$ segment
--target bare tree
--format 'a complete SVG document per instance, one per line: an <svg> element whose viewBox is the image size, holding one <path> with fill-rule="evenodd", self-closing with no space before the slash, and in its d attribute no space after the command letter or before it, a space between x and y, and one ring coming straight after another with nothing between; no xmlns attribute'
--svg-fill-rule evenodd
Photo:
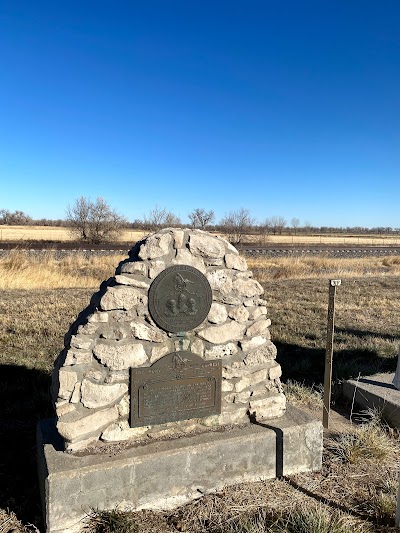
<svg viewBox="0 0 400 533"><path fill-rule="evenodd" d="M18 210L12 212L7 209L0 209L0 224L9 225L28 225L33 222L31 217L22 211Z"/></svg>
<svg viewBox="0 0 400 533"><path fill-rule="evenodd" d="M305 233L309 233L310 232L312 227L312 223L310 221L306 220L305 220L303 225L304 231Z"/></svg>
<svg viewBox="0 0 400 533"><path fill-rule="evenodd" d="M277 233L281 234L287 222L286 221L283 216L274 216L268 219L268 220L273 233L275 236Z"/></svg>
<svg viewBox="0 0 400 533"><path fill-rule="evenodd" d="M297 234L297 230L300 225L300 221L299 218L295 218L295 217L291 219L291 224L295 232L295 234Z"/></svg>
<svg viewBox="0 0 400 533"><path fill-rule="evenodd" d="M166 207L162 208L157 205L148 213L149 214L144 216L143 223L146 228L151 231L155 231L161 227L174 226L180 226L181 222L180 218L170 211L165 208Z"/></svg>
<svg viewBox="0 0 400 533"><path fill-rule="evenodd" d="M123 227L127 224L127 220L108 205L104 198L99 197L93 201L82 196L76 200L72 205L67 207L66 214L66 221L72 234L80 240L93 244L97 244L115 239Z"/></svg>
<svg viewBox="0 0 400 533"><path fill-rule="evenodd" d="M235 211L231 211L223 217L219 224L225 229L229 239L233 244L239 244L242 240L245 234L249 232L254 224L254 220L251 216L249 210L245 208L241 208Z"/></svg>
<svg viewBox="0 0 400 533"><path fill-rule="evenodd" d="M203 208L195 208L188 216L191 221L193 227L196 228L205 229L207 225L212 224L215 218L214 210L207 211Z"/></svg>

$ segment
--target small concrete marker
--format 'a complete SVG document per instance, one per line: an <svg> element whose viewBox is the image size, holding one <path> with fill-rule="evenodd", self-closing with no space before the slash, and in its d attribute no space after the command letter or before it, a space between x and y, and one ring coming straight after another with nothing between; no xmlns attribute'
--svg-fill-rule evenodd
<svg viewBox="0 0 400 533"><path fill-rule="evenodd" d="M329 280L329 297L327 327L327 336L326 351L325 364L324 387L323 425L327 430L329 426L330 403L331 397L332 371L333 349L334 324L335 308L335 301L336 287L341 285L341 280Z"/></svg>
<svg viewBox="0 0 400 533"><path fill-rule="evenodd" d="M397 367L394 378L393 379L393 384L396 389L400 390L400 349L399 351L398 358Z"/></svg>

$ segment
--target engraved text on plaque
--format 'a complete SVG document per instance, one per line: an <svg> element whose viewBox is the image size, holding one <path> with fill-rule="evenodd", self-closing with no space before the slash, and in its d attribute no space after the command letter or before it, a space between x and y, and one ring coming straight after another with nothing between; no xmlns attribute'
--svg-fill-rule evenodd
<svg viewBox="0 0 400 533"><path fill-rule="evenodd" d="M192 352L182 351L167 354L150 367L138 368L131 368L131 427L158 424L174 421L203 417L221 413L221 361L207 361Z"/></svg>

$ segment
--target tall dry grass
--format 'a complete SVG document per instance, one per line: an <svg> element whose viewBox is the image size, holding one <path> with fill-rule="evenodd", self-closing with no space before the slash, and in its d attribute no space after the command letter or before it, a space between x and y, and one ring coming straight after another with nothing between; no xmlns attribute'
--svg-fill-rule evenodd
<svg viewBox="0 0 400 533"><path fill-rule="evenodd" d="M0 290L23 289L49 289L72 288L97 288L102 281L113 275L119 262L127 256L121 255L99 256L87 256L83 253L77 253L66 255L61 258L57 257L56 253L49 251L34 255L22 250L14 250L0 259Z"/></svg>
<svg viewBox="0 0 400 533"><path fill-rule="evenodd" d="M400 256L389 256L387 257L348 258L310 257L269 258L263 257L248 257L247 262L249 267L253 272L255 278L262 282L267 281L291 279L334 278L373 276L375 277L400 275Z"/></svg>
<svg viewBox="0 0 400 533"><path fill-rule="evenodd" d="M60 258L56 252L48 251L34 255L24 250L14 250L5 256L0 258L0 290L15 289L96 288L105 279L113 275L116 267L120 261L127 256L119 254L86 256L84 252L77 252L66 255ZM395 255L390 257L376 258L349 259L318 257L266 258L247 258L248 267L253 271L255 278L261 282L297 279L326 279L330 278L395 276L400 274L400 257Z"/></svg>
<svg viewBox="0 0 400 533"><path fill-rule="evenodd" d="M39 226L16 226L0 225L0 241L59 241L63 242L76 240L76 236L71 233L67 227ZM145 236L145 232L136 230L125 229L121 231L119 242L129 242L133 244Z"/></svg>

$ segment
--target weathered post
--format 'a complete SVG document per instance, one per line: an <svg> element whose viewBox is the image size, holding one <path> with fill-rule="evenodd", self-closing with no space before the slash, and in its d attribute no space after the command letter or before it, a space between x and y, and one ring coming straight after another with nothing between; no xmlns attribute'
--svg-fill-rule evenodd
<svg viewBox="0 0 400 533"><path fill-rule="evenodd" d="M397 503L397 508L395 522L395 526L399 528L400 528L400 477L399 480L399 485Z"/></svg>
<svg viewBox="0 0 400 533"><path fill-rule="evenodd" d="M394 378L393 379L393 384L396 389L400 390L400 351L399 349L398 358L397 367Z"/></svg>
<svg viewBox="0 0 400 533"><path fill-rule="evenodd" d="M332 371L333 349L334 324L335 306L335 301L336 287L341 285L341 280L330 280L329 285L329 293L327 334L324 381L324 396L323 419L323 425L326 430L329 426L330 405L331 397Z"/></svg>

